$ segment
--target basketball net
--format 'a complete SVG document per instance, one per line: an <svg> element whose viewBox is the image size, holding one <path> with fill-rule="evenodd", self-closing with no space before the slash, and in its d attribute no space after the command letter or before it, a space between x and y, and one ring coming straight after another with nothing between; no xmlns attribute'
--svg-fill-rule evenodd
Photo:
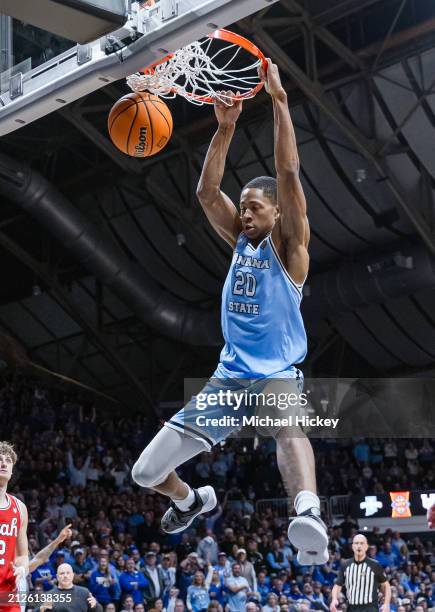
<svg viewBox="0 0 435 612"><path fill-rule="evenodd" d="M257 47L239 35L223 30L217 30L206 38L188 45L140 72L127 77L127 84L134 92L148 91L164 98L172 98L179 95L196 105L213 104L217 99L230 106L234 99L242 99L253 98L263 85L258 74L258 68L265 64L265 58ZM219 49L215 51L211 46L218 40ZM239 66L246 63L246 56L248 56L248 65Z"/></svg>

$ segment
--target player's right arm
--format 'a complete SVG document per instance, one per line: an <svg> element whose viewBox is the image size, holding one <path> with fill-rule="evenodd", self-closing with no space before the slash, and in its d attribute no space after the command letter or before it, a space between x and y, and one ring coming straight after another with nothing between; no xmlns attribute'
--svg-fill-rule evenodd
<svg viewBox="0 0 435 612"><path fill-rule="evenodd" d="M200 179L197 188L197 196L208 219L215 231L233 248L242 229L241 221L237 208L228 196L221 191L221 184L225 168L225 163L230 144L235 130L235 126L242 109L242 101L235 101L230 107L219 100L215 101L215 112L218 122L218 128L210 144L204 163Z"/></svg>
<svg viewBox="0 0 435 612"><path fill-rule="evenodd" d="M59 534L56 539L55 539L33 557L29 564L29 573L31 573L37 569L41 565L47 562L49 558L56 548L65 540L71 537L72 533L71 528L71 524L69 524L63 528Z"/></svg>

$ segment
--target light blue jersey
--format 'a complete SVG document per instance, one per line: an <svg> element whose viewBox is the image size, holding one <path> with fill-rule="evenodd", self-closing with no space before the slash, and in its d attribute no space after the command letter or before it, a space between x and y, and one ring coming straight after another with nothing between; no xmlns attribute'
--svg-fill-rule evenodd
<svg viewBox="0 0 435 612"><path fill-rule="evenodd" d="M300 308L302 296L302 286L295 284L283 265L269 234L255 249L249 242L245 234L241 233L237 241L231 265L224 285L222 298L221 321L225 344L220 356L220 363L214 375L219 378L257 378L279 376L284 379L287 372L290 377L295 377L293 365L303 361L307 351L307 339Z"/></svg>
<svg viewBox="0 0 435 612"><path fill-rule="evenodd" d="M237 412L239 419L220 422L219 417L234 415L234 408L227 402L228 394L246 393L254 395L265 392L272 379L285 379L285 388L280 388L287 393L301 393L303 386L303 375L295 365L304 360L307 349L307 340L300 309L302 297L302 286L298 285L291 279L280 260L270 236L266 237L255 249L249 242L243 232L238 238L230 268L223 288L221 321L225 344L220 356L220 363L209 381L190 401L167 422L168 426L198 439L209 449L240 429L243 416L256 413L251 404L242 404ZM282 427L269 428L269 434L275 437ZM222 401L208 400L223 391ZM198 405L199 397L207 406Z"/></svg>

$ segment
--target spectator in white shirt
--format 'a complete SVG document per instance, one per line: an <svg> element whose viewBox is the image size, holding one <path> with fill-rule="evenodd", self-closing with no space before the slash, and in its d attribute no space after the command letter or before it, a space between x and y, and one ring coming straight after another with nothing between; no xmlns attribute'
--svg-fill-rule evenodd
<svg viewBox="0 0 435 612"><path fill-rule="evenodd" d="M262 612L280 612L280 608L278 604L278 600L277 596L273 593L269 593L267 597L266 604L266 605L262 607Z"/></svg>
<svg viewBox="0 0 435 612"><path fill-rule="evenodd" d="M88 471L91 459L88 455L84 462L82 458L78 458L75 464L73 459L72 452L69 450L67 454L67 463L68 471L70 479L70 484L73 486L80 486L85 487L87 481Z"/></svg>
<svg viewBox="0 0 435 612"><path fill-rule="evenodd" d="M257 580L254 567L252 563L247 560L247 554L245 549L238 549L236 555L236 561L240 566L241 570L240 575L244 577L248 581L250 592L257 592Z"/></svg>

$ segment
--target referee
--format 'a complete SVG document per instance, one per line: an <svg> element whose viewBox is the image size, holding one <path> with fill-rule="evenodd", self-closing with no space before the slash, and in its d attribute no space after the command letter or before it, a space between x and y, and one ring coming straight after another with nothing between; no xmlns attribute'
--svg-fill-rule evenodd
<svg viewBox="0 0 435 612"><path fill-rule="evenodd" d="M391 588L381 565L376 561L367 557L368 543L364 535L359 534L353 538L352 547L354 557L345 561L341 567L332 590L332 598L330 608L330 612L337 612L338 598L343 586L345 587L348 601L348 612L378 612L378 585L382 592L384 600L383 612L390 612Z"/></svg>

